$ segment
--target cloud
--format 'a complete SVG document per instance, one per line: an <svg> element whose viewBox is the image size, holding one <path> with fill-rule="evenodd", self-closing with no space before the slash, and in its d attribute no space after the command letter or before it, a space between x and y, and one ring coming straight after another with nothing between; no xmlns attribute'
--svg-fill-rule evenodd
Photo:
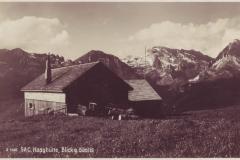
<svg viewBox="0 0 240 160"><path fill-rule="evenodd" d="M192 49L198 50L203 52L203 53L213 57L217 56L218 54L227 44L235 39L240 39L240 17L231 18L231 19L225 18L227 19L219 19L213 22L209 22L205 24L194 24L192 23L184 24L167 21L162 22L153 24L147 28L140 30L133 35L128 38L129 42L137 44L144 44L150 46L164 46L173 48Z"/></svg>
<svg viewBox="0 0 240 160"><path fill-rule="evenodd" d="M65 51L69 44L69 35L65 28L64 24L61 23L59 19L55 18L46 18L30 16L26 16L19 19L13 20L7 20L0 22L0 48L7 48L9 49L18 47L26 50L32 52L61 52Z"/></svg>

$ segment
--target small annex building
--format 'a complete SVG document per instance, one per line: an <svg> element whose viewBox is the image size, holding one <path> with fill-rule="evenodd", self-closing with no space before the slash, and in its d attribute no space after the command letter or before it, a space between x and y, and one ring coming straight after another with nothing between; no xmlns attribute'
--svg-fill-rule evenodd
<svg viewBox="0 0 240 160"><path fill-rule="evenodd" d="M133 107L138 113L139 114L145 116L157 116L161 113L162 99L158 94L145 79L135 79L133 80L124 80L134 89L130 91L129 90L128 97L129 101L129 105Z"/></svg>
<svg viewBox="0 0 240 160"><path fill-rule="evenodd" d="M51 110L67 113L76 113L78 105L87 105L92 102L96 103L99 106L104 106L108 104L117 104L120 106L133 106L145 112L151 110L152 103L155 106L161 103L161 98L149 84L146 80L124 80L119 77L101 62L96 62L88 63L53 69L51 69L49 56L46 65L46 69L45 73L41 75L21 89L24 93L25 107L25 116L29 116L43 114ZM145 110L143 109L145 105Z"/></svg>

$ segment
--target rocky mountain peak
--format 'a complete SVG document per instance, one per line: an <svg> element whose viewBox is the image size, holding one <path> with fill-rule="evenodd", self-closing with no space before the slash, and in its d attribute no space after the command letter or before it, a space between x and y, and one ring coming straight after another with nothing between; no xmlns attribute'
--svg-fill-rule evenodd
<svg viewBox="0 0 240 160"><path fill-rule="evenodd" d="M240 74L240 40L236 39L235 39L226 46L219 54L214 60L213 62L207 70L202 72L199 80L209 80L224 79L239 76Z"/></svg>
<svg viewBox="0 0 240 160"><path fill-rule="evenodd" d="M240 40L236 39L234 40L225 47L219 54L216 58L216 62L217 61L222 58L227 56L231 56L240 57Z"/></svg>
<svg viewBox="0 0 240 160"><path fill-rule="evenodd" d="M141 76L136 73L136 71L125 63L123 62L117 57L113 55L105 53L105 52L98 50L91 50L82 56L76 59L75 62L80 63L86 63L100 61L104 63L107 66L115 73L120 77L124 79L132 79L141 78Z"/></svg>
<svg viewBox="0 0 240 160"><path fill-rule="evenodd" d="M234 39L232 43L239 44L240 46L240 40L238 39Z"/></svg>

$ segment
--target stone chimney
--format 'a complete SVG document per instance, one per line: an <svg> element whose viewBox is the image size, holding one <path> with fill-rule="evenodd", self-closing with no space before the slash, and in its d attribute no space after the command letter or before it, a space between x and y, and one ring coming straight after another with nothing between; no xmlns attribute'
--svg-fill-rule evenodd
<svg viewBox="0 0 240 160"><path fill-rule="evenodd" d="M45 76L46 84L47 84L51 83L52 79L51 69L50 54L48 54L47 57L46 63Z"/></svg>

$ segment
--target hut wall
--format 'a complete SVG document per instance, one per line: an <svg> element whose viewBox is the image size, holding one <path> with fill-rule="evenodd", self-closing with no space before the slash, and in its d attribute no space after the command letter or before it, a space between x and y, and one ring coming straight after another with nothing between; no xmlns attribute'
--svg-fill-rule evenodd
<svg viewBox="0 0 240 160"><path fill-rule="evenodd" d="M130 104L135 110L137 114L142 116L145 117L157 117L162 115L163 114L162 101L155 100L151 101L150 100L148 101L142 101L130 102Z"/></svg>
<svg viewBox="0 0 240 160"><path fill-rule="evenodd" d="M24 98L27 99L32 99L45 101L49 101L60 102L65 103L65 99L66 99L65 93L57 93L41 92L25 92L24 94Z"/></svg>
<svg viewBox="0 0 240 160"><path fill-rule="evenodd" d="M98 104L98 106L103 106L109 103L119 104L128 102L128 88L125 86L120 78L116 77L116 75L107 69L101 66L99 66L92 69L82 77L77 80L72 84L68 87L66 92L67 94L67 102L69 105L69 111L73 113L76 109L76 105L80 104L83 105L88 105L90 101L91 102L94 102Z"/></svg>
<svg viewBox="0 0 240 160"><path fill-rule="evenodd" d="M66 108L65 98L65 94L63 93L51 93L33 92L25 92L25 116L29 116L42 114L46 114L51 111L56 111L65 113L67 112L65 108Z"/></svg>

